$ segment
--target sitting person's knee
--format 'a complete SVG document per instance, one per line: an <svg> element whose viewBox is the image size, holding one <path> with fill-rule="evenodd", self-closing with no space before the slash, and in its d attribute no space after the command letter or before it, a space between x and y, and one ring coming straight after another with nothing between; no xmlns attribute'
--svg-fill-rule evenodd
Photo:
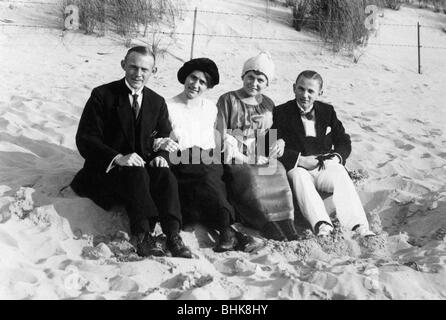
<svg viewBox="0 0 446 320"><path fill-rule="evenodd" d="M174 183L175 185L177 182L177 180L174 174L171 170L170 168L164 167L160 167L155 169L159 170L158 171L158 176L160 180L166 181L170 184Z"/></svg>
<svg viewBox="0 0 446 320"><path fill-rule="evenodd" d="M297 179L305 177L310 175L309 174L308 171L304 168L300 167L296 167L289 171L288 172L287 174L288 178L293 179Z"/></svg>
<svg viewBox="0 0 446 320"><path fill-rule="evenodd" d="M146 170L145 167L133 166L123 166L119 168L121 172L122 173L128 175L133 175L137 176L142 174L146 174Z"/></svg>

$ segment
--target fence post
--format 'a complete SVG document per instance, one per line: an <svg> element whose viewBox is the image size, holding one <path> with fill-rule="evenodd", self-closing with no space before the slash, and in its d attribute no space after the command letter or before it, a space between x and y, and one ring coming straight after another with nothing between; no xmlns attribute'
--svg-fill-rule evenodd
<svg viewBox="0 0 446 320"><path fill-rule="evenodd" d="M195 38L196 25L197 17L197 7L195 7L194 13L194 17L193 30L192 37L191 50L190 59L193 59L194 44Z"/></svg>
<svg viewBox="0 0 446 320"><path fill-rule="evenodd" d="M266 12L267 22L269 22L269 12L270 2L271 1L267 0L266 5Z"/></svg>
<svg viewBox="0 0 446 320"><path fill-rule="evenodd" d="M417 31L418 47L418 73L421 74L421 60L420 53L421 55L420 34L420 25L418 21L417 24Z"/></svg>

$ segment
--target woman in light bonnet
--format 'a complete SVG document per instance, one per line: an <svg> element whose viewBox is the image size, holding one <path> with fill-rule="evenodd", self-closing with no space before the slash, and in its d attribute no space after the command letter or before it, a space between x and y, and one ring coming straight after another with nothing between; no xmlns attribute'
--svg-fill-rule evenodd
<svg viewBox="0 0 446 320"><path fill-rule="evenodd" d="M228 192L239 219L245 224L258 230L267 238L281 241L290 240L297 240L298 236L294 226L294 210L291 190L287 178L285 170L281 163L275 159L283 153L284 145L283 140L269 142L270 148L266 146L263 154L256 147L258 139L264 139L269 136L268 132L272 125L272 111L275 106L273 101L263 93L273 79L275 67L270 54L266 52L260 52L259 54L249 59L244 63L241 75L242 85L240 89L223 94L218 101L217 129L221 135L224 148L224 163ZM277 165L275 173L266 175L261 173L261 169L266 167L270 161L274 161Z"/></svg>

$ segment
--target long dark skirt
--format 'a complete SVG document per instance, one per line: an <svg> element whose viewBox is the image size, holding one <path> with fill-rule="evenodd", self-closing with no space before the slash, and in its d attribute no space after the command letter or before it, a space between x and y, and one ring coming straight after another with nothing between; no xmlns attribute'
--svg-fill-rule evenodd
<svg viewBox="0 0 446 320"><path fill-rule="evenodd" d="M223 167L219 164L181 164L170 167L177 178L184 225L185 224L200 222L211 228L222 230L234 222L235 215L234 210L228 200L225 183L222 179L223 173Z"/></svg>
<svg viewBox="0 0 446 320"><path fill-rule="evenodd" d="M224 166L228 192L230 201L235 209L237 217L241 222L254 228L260 230L270 221L279 221L287 219L294 219L294 210L292 192L287 178L286 171L282 164L277 161L277 167L273 173L266 174L259 170L263 167L249 164L226 165Z"/></svg>

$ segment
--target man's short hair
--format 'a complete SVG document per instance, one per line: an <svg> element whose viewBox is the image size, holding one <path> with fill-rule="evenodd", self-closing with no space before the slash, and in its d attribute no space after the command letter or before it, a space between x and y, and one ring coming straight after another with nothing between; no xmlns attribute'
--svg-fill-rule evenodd
<svg viewBox="0 0 446 320"><path fill-rule="evenodd" d="M124 59L126 60L129 55L133 52L135 52L139 53L143 55L149 55L153 57L154 61L156 61L156 57L154 53L150 47L144 46L137 46L133 47L128 50Z"/></svg>
<svg viewBox="0 0 446 320"><path fill-rule="evenodd" d="M309 79L315 79L318 81L319 81L321 91L323 87L323 80L320 74L315 71L309 70L305 70L298 75L296 79L296 83L297 83L299 79L303 77Z"/></svg>

